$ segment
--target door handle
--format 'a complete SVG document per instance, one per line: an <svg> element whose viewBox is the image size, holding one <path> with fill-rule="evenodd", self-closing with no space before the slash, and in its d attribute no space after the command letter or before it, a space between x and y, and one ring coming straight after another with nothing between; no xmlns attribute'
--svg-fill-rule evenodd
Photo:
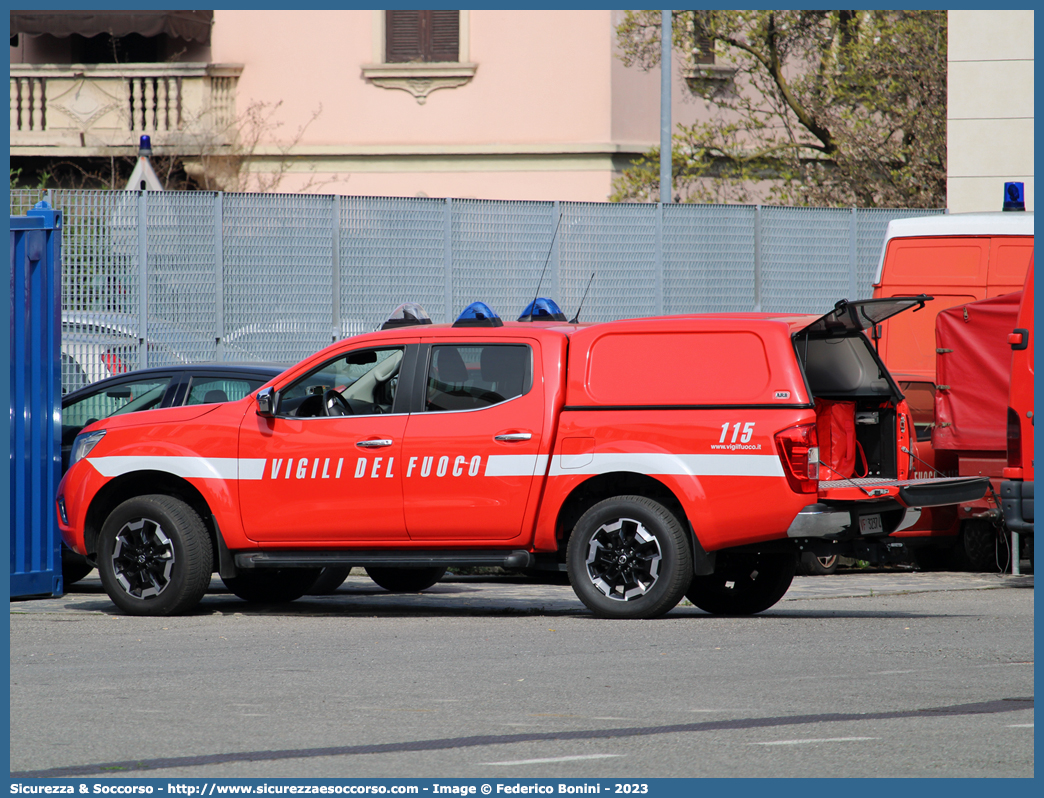
<svg viewBox="0 0 1044 798"><path fill-rule="evenodd" d="M356 442L356 446L363 448L381 448L393 445L394 441L391 439L369 439Z"/></svg>
<svg viewBox="0 0 1044 798"><path fill-rule="evenodd" d="M502 442L509 442L526 441L532 439L532 433L524 432L517 433L510 433L495 435L494 440Z"/></svg>

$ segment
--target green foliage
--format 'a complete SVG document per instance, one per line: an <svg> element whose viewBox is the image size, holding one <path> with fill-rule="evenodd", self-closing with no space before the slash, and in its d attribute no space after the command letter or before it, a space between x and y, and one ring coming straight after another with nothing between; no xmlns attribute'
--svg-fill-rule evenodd
<svg viewBox="0 0 1044 798"><path fill-rule="evenodd" d="M23 168L12 168L10 170L10 188L15 189L46 189L51 178L51 175L45 171L35 176L35 180L27 177L23 178Z"/></svg>
<svg viewBox="0 0 1044 798"><path fill-rule="evenodd" d="M673 40L675 49L682 52L691 88L703 97L711 114L709 120L678 126L673 137L672 164L675 190L683 200L702 202L750 202L755 191L779 203L801 205L934 208L946 205L946 11L791 11L674 11ZM649 69L659 65L660 11L629 11L616 31L624 64ZM650 200L658 197L658 150L651 150L616 180L612 200ZM714 54L714 65L706 63L708 43Z"/></svg>

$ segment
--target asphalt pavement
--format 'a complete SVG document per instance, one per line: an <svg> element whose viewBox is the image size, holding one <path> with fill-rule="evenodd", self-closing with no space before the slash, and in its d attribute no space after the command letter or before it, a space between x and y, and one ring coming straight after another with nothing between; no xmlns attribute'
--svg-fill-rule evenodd
<svg viewBox="0 0 1044 798"><path fill-rule="evenodd" d="M1033 575L850 571L824 577L798 577L783 600L764 614L743 618L713 617L685 603L653 622L596 620L566 586L517 579L450 578L419 595L390 594L355 574L333 595L306 598L278 607L250 605L225 592L218 579L193 616L140 619L118 614L93 574L63 597L11 602L11 768L13 777L168 778L241 777L524 777L629 778L733 776L896 776L1027 777L1033 776Z"/></svg>

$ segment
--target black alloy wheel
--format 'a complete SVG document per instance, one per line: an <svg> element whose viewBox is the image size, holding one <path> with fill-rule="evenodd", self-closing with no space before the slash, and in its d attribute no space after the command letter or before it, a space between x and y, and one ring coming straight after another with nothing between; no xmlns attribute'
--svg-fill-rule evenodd
<svg viewBox="0 0 1044 798"><path fill-rule="evenodd" d="M136 615L172 615L186 612L198 604L208 587L212 570L212 551L210 539L201 518L192 507L176 498L163 495L145 495L125 501L110 514L103 525L99 541L98 569L103 586L112 601L125 612Z"/></svg>
<svg viewBox="0 0 1044 798"><path fill-rule="evenodd" d="M598 616L608 618L654 618L667 612L680 602L692 572L691 554L682 526L674 515L658 502L639 496L620 496L602 501L590 508L581 518L574 529L568 545L567 566L571 584L581 601Z"/></svg>

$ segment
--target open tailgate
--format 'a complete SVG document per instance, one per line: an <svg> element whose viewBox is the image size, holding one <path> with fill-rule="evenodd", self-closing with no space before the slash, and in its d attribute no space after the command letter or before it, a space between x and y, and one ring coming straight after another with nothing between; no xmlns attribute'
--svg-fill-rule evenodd
<svg viewBox="0 0 1044 798"><path fill-rule="evenodd" d="M989 477L942 477L900 480L879 478L852 478L819 482L819 499L843 501L864 501L868 499L894 498L906 507L928 507L963 503L982 499L989 487Z"/></svg>

